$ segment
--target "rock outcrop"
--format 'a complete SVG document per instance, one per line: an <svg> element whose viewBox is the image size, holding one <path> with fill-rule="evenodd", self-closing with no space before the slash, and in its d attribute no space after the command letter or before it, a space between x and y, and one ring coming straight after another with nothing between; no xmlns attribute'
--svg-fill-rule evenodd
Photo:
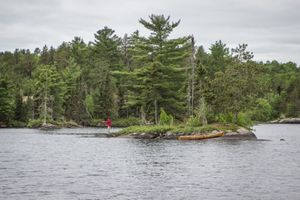
<svg viewBox="0 0 300 200"><path fill-rule="evenodd" d="M158 133L134 133L129 135L133 137L133 138L140 139L153 139L158 138L160 134Z"/></svg>
<svg viewBox="0 0 300 200"><path fill-rule="evenodd" d="M285 119L280 119L272 121L271 122L271 123L280 124L300 124L300 118L283 118Z"/></svg>
<svg viewBox="0 0 300 200"><path fill-rule="evenodd" d="M203 133L195 132L187 134L188 133L175 133L171 131L169 131L165 133L154 133L156 132L150 133L133 133L126 135L121 135L115 134L111 136L115 137L119 137L118 136L129 138L142 139L178 139L178 137L183 136L196 134L199 135L203 134L204 135L210 134L208 133ZM257 139L255 134L249 130L241 127L236 131L233 131L229 130L225 131L224 136L220 137L217 138L220 139ZM211 134L215 133L220 132L219 130L215 130L210 132Z"/></svg>
<svg viewBox="0 0 300 200"><path fill-rule="evenodd" d="M231 130L226 131L223 137L223 138L230 139L257 139L256 135L251 131L247 129L243 128L240 128L236 131L229 131Z"/></svg>
<svg viewBox="0 0 300 200"><path fill-rule="evenodd" d="M57 129L59 128L55 125L48 123L44 123L46 124L42 124L39 128L42 130L50 130Z"/></svg>

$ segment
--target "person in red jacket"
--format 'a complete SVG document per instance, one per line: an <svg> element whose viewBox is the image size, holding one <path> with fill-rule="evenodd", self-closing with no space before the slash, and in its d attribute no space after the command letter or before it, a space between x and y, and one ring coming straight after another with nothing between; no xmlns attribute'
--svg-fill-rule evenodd
<svg viewBox="0 0 300 200"><path fill-rule="evenodd" d="M108 133L110 133L110 129L111 129L112 122L109 116L106 121L105 122L105 123L107 127Z"/></svg>

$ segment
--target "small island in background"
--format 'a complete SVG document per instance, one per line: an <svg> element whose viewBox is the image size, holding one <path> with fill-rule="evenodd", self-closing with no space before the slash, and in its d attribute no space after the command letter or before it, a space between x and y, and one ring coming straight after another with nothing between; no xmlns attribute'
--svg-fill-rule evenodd
<svg viewBox="0 0 300 200"><path fill-rule="evenodd" d="M32 52L28 49L17 49L13 52L0 52L0 127L33 127L55 128L64 127L103 126L102 121L111 116L114 127L127 127L116 135L125 135L137 138L174 138L182 135L203 134L222 130L227 137L231 133L251 133L250 127L257 122L267 122L281 118L273 123L284 123L283 117L299 117L300 93L300 70L294 62L280 63L276 61L258 62L253 60L254 54L247 50L247 44L241 44L231 50L223 41L216 41L206 52L201 44L197 45L192 34L172 39L170 35L179 26L180 20L172 22L170 16L160 15L150 15L148 19L139 19L140 25L151 33L147 36L142 36L139 31L119 37L112 28L105 27L96 32L94 41L86 43L81 37L76 37L70 42L64 42L56 48L45 46L41 49L37 48ZM292 123L300 123L298 119Z"/></svg>

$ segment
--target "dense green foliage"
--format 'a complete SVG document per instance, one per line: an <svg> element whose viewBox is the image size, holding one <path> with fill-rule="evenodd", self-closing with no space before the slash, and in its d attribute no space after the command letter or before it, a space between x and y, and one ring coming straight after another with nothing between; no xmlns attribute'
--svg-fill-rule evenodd
<svg viewBox="0 0 300 200"><path fill-rule="evenodd" d="M212 125L207 125L194 127L188 126L173 126L165 125L145 126L131 126L127 128L121 130L118 134L127 135L125 134L140 133L153 133L164 134L170 131L173 133L182 133L186 134L199 133L208 133L215 130L225 131L232 130L230 131L235 131L239 128L237 125L231 124L221 125L223 124L210 124Z"/></svg>
<svg viewBox="0 0 300 200"><path fill-rule="evenodd" d="M173 23L168 16L160 15L150 15L149 20L143 19L139 20L141 27L149 31L149 36L141 36L138 31L120 38L112 28L105 27L96 32L94 42L85 43L81 38L76 37L70 42L64 42L56 48L45 46L41 49L37 48L33 51L17 49L13 52L0 52L0 125L20 126L29 122L29 126L50 121L55 123L75 122L82 125L98 125L109 115L113 120L113 125L120 126L127 126L133 124L157 124L164 125L158 129L168 130L164 126L180 122L191 127L196 127L213 122L236 123L242 125L249 125L253 121L266 121L281 117L300 117L300 71L296 64L291 62L281 63L275 61L263 63L253 61L253 53L248 51L245 43L231 50L221 41L214 42L207 52L200 46L196 46L193 36L185 36L174 38L169 37L180 24L180 20Z"/></svg>
<svg viewBox="0 0 300 200"><path fill-rule="evenodd" d="M121 134L125 134L123 135L134 133L167 133L165 132L173 130L173 126L161 125L157 125L155 126L131 126L127 128L123 129L118 133Z"/></svg>
<svg viewBox="0 0 300 200"><path fill-rule="evenodd" d="M13 120L13 115L15 107L14 102L13 93L9 82L3 79L0 79L0 103L1 101L0 108L0 122L8 123L12 118Z"/></svg>
<svg viewBox="0 0 300 200"><path fill-rule="evenodd" d="M173 115L168 115L163 108L161 108L159 122L160 125L173 125L174 120L172 116Z"/></svg>

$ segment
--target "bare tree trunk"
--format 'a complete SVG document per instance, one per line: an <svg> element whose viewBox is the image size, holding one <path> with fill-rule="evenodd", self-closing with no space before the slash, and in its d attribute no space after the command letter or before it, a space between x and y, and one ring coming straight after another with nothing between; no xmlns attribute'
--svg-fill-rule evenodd
<svg viewBox="0 0 300 200"><path fill-rule="evenodd" d="M234 123L237 124L238 122L238 112L234 112Z"/></svg>
<svg viewBox="0 0 300 200"><path fill-rule="evenodd" d="M146 115L144 109L144 108L145 107L141 106L140 111L140 113L142 124L146 124Z"/></svg>
<svg viewBox="0 0 300 200"><path fill-rule="evenodd" d="M35 109L34 98L32 98L32 119L35 119Z"/></svg>
<svg viewBox="0 0 300 200"><path fill-rule="evenodd" d="M124 52L123 51L124 55L124 63L126 67L126 68L128 71L132 71L131 67L130 66L130 62L128 48L129 45L128 36L126 33L123 38L123 46L124 50L123 48Z"/></svg>
<svg viewBox="0 0 300 200"><path fill-rule="evenodd" d="M204 97L202 97L200 98L199 107L200 105L199 112L201 125L207 125L206 110L207 112L206 103Z"/></svg>
<svg viewBox="0 0 300 200"><path fill-rule="evenodd" d="M44 114L43 118L44 117L43 122L44 126L47 122L46 123L47 118L47 97L48 93L47 95L48 85L48 75L46 71L46 81L45 86L44 101Z"/></svg>
<svg viewBox="0 0 300 200"><path fill-rule="evenodd" d="M194 99L195 77L195 43L193 35L191 37L191 46L192 50L191 61L192 70L191 75L191 113L193 116L194 112Z"/></svg>
<svg viewBox="0 0 300 200"><path fill-rule="evenodd" d="M193 35L190 36L191 42L191 49L190 62L191 70L189 67L187 68L188 80L187 96L188 110L188 115L191 116L194 114L194 100L195 82L195 65L196 67L195 60L195 43Z"/></svg>
<svg viewBox="0 0 300 200"><path fill-rule="evenodd" d="M188 116L191 116L192 113L191 108L191 84L190 77L188 77L188 81L187 94L187 112Z"/></svg>
<svg viewBox="0 0 300 200"><path fill-rule="evenodd" d="M156 109L158 109L157 105L157 101L156 97L154 101L155 113L155 124L158 124L158 110Z"/></svg>

